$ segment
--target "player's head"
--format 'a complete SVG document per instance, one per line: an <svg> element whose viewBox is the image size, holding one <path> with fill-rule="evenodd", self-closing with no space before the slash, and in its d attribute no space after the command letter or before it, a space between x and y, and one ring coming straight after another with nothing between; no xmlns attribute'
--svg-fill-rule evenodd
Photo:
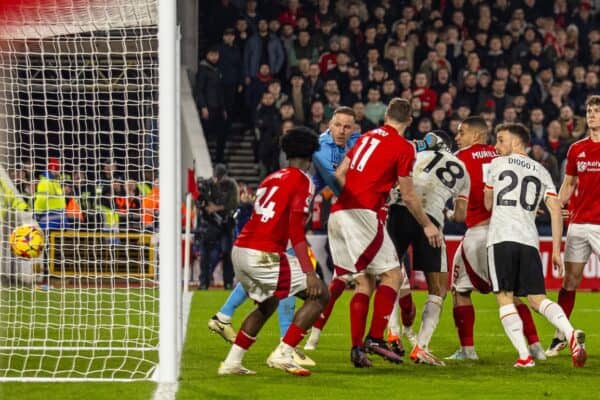
<svg viewBox="0 0 600 400"><path fill-rule="evenodd" d="M335 109L332 117L329 123L329 129L332 137L336 145L344 147L348 139L353 132L355 123L355 113L353 109L349 107L343 106Z"/></svg>
<svg viewBox="0 0 600 400"><path fill-rule="evenodd" d="M442 142L437 145L437 150L449 152L451 152L452 146L453 146L453 142L450 136L446 131L439 129L437 130L432 130L431 133L435 134L441 141Z"/></svg>
<svg viewBox="0 0 600 400"><path fill-rule="evenodd" d="M293 127L287 131L287 132L281 139L281 147L291 165L294 161L294 159L298 159L310 161L314 152L319 148L319 143L317 134L312 129L305 127Z"/></svg>
<svg viewBox="0 0 600 400"><path fill-rule="evenodd" d="M586 122L591 131L600 131L600 95L593 95L589 96L586 102Z"/></svg>
<svg viewBox="0 0 600 400"><path fill-rule="evenodd" d="M384 120L386 124L398 125L402 125L406 127L410 125L412 121L411 112L412 114L411 106L408 100L401 98L393 98L390 102L387 108L384 116Z"/></svg>
<svg viewBox="0 0 600 400"><path fill-rule="evenodd" d="M484 118L480 116L469 116L460 123L458 127L455 139L459 148L463 148L475 144L483 144L487 143L488 133L489 128Z"/></svg>
<svg viewBox="0 0 600 400"><path fill-rule="evenodd" d="M500 124L496 129L496 135L497 139L496 144L496 151L503 156L515 153L524 153L529 143L531 138L529 130L521 123L508 123L504 124Z"/></svg>

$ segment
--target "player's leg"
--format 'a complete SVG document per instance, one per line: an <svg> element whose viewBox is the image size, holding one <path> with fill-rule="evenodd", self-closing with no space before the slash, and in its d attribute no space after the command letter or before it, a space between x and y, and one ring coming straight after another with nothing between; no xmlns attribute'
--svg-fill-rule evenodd
<svg viewBox="0 0 600 400"><path fill-rule="evenodd" d="M396 302L397 293L404 278L403 270L398 266L397 267L384 271L378 274L380 281L375 293L373 311L369 333L365 340L364 346L367 351L378 355L391 362L399 363L403 360L389 348L386 342L383 338L385 329L390 315ZM392 252L394 251L390 242L390 248Z"/></svg>
<svg viewBox="0 0 600 400"><path fill-rule="evenodd" d="M347 284L347 280L343 277L338 277L335 274L329 285L328 290L330 294L329 301L316 321L311 330L310 336L304 347L305 350L315 350L319 342L321 333L331 314L334 306L336 302L342 294Z"/></svg>
<svg viewBox="0 0 600 400"><path fill-rule="evenodd" d="M402 301L407 297L411 297L411 304L412 302L412 296L410 296L411 291L410 286L410 281L405 268L404 279L398 292L397 299L391 314L390 314L387 328L388 330L386 340L389 346L399 357L403 357L405 353L404 347L401 340L401 336L404 329L408 329L401 325L399 317L399 308L402 316L402 322L404 325L405 318L410 318L411 321L408 327L409 330L417 310L412 312L412 317L405 315L401 307ZM413 311L414 309L414 303L413 305Z"/></svg>
<svg viewBox="0 0 600 400"><path fill-rule="evenodd" d="M514 365L516 367L530 367L536 365L530 354L525 337L523 333L523 323L514 304L513 294L516 288L518 280L520 268L520 244L509 242L501 242L488 247L488 263L492 285L499 307L499 316L504 329L509 339L519 354L519 358Z"/></svg>
<svg viewBox="0 0 600 400"><path fill-rule="evenodd" d="M222 336L227 341L231 343L235 340L236 334L234 329L232 328L231 323L232 318L236 310L248 297L248 296L240 281L238 282L221 308L209 321L208 326L210 330Z"/></svg>
<svg viewBox="0 0 600 400"><path fill-rule="evenodd" d="M365 367L370 367L371 363L364 351L364 341L366 325L369 308L370 298L375 288L375 280L371 275L365 274L359 274L354 278L355 288L354 293L350 301L350 321L352 348L351 353L351 361L355 366L360 368Z"/></svg>
<svg viewBox="0 0 600 400"><path fill-rule="evenodd" d="M271 354L267 360L267 364L271 367L278 368L295 375L310 375L310 371L303 368L293 359L294 350L304 337L307 331L315 321L329 300L329 295L326 285L321 281L319 281L321 288L319 298L309 298L306 293L306 276L302 271L296 258L282 255L282 265L288 260L289 264L291 280L289 291L289 295L295 295L305 300L304 303L295 313L293 320L276 350Z"/></svg>
<svg viewBox="0 0 600 400"><path fill-rule="evenodd" d="M220 375L239 374L245 375L248 374L255 374L255 372L249 370L241 365L244 356L247 351L254 343L257 335L266 322L276 309L279 301L276 297L268 297L265 301L258 303L255 309L245 318L233 344L226 358L219 368L218 372Z"/></svg>
<svg viewBox="0 0 600 400"><path fill-rule="evenodd" d="M600 233L595 229L591 229L589 225L575 224L571 224L567 232L564 256L565 264L565 274L562 287L559 292L558 303L564 311L566 316L570 318L575 303L576 291L582 280L584 267L593 251L597 252L600 251ZM550 357L558 355L560 351L567 346L567 339L557 330L546 353Z"/></svg>
<svg viewBox="0 0 600 400"><path fill-rule="evenodd" d="M562 335L568 339L568 343L572 354L573 366L578 367L584 367L587 357L585 345L585 333L580 330L575 330L560 305L550 300L544 295L529 295L528 300L531 306L547 319Z"/></svg>
<svg viewBox="0 0 600 400"><path fill-rule="evenodd" d="M426 277L428 289L428 296L423 309L420 329L417 338L417 343L412 349L410 357L415 363L422 363L439 366L445 365L444 362L429 352L428 347L432 336L438 324L447 290L447 268L445 247L439 248L434 248L430 246L424 234L421 234L414 240L413 253L415 261L415 268L424 272Z"/></svg>
<svg viewBox="0 0 600 400"><path fill-rule="evenodd" d="M420 330L417 336L417 342L420 347L425 349L428 348L431 338L439 322L440 317L446 293L447 272L427 272L426 277L428 288L428 296L423 311Z"/></svg>
<svg viewBox="0 0 600 400"><path fill-rule="evenodd" d="M289 296L279 302L278 311L278 318L280 334L280 338L284 337L294 318L296 300L295 296ZM300 366L315 366L316 364L313 360L298 349L294 347L293 358Z"/></svg>
<svg viewBox="0 0 600 400"><path fill-rule="evenodd" d="M528 343L530 352L534 359L539 360L546 360L547 358L544 349L540 342L535 323L531 312L528 306L521 301L517 296L514 300L516 308L523 323L523 331Z"/></svg>
<svg viewBox="0 0 600 400"><path fill-rule="evenodd" d="M477 360L478 356L475 351L474 334L475 312L471 298L472 291L476 290L482 293L490 293L491 287L488 266L486 242L488 229L486 224L468 229L455 254L453 262L454 268L452 278L453 306L453 316L461 345L461 348L448 358L456 360Z"/></svg>

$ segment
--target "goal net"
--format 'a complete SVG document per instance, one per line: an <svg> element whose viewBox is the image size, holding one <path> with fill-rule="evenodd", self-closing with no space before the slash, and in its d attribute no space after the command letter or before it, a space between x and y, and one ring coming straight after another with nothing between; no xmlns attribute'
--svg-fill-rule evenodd
<svg viewBox="0 0 600 400"><path fill-rule="evenodd" d="M0 192L0 380L150 380L157 369L159 335L158 242L158 52L157 0L22 0L0 6L0 181L9 189ZM36 259L15 258L8 243L9 234L15 227L35 220L45 234L44 252ZM27 205L19 210L10 200L11 193Z"/></svg>

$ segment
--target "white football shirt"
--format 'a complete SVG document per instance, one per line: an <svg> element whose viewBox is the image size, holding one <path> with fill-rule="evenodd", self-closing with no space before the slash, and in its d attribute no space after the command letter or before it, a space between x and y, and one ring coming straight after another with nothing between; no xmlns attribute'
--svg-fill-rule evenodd
<svg viewBox="0 0 600 400"><path fill-rule="evenodd" d="M486 189L493 189L493 198L492 213L489 228L487 246L506 241L516 242L538 248L539 242L538 232L535 224L535 220L539 206L548 196L556 196L556 190L550 175L546 169L539 163L527 156L518 154L513 154L506 156L498 157L491 162L486 181Z"/></svg>
<svg viewBox="0 0 600 400"><path fill-rule="evenodd" d="M448 200L460 197L467 200L470 192L470 179L463 162L451 153L443 151L425 151L417 153L415 164L413 167L413 181L416 193L422 198L424 211L438 222L441 228L444 224L444 218L443 211ZM392 193L392 201L403 205L397 193Z"/></svg>

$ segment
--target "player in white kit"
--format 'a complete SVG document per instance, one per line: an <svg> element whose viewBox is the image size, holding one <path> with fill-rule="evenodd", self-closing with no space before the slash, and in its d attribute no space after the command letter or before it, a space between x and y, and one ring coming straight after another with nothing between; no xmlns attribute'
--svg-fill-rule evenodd
<svg viewBox="0 0 600 400"><path fill-rule="evenodd" d="M523 332L523 324L515 306L513 296L527 296L529 304L568 338L574 367L583 367L587 357L585 347L585 335L583 331L574 329L561 307L546 297L541 259L539 251L539 240L535 219L541 201L545 201L551 216L553 248L552 255L552 264L562 272L564 268L560 252L562 233L561 205L558 200L555 188L549 173L542 165L527 156L526 149L530 141L529 130L521 124L502 124L497 127L497 139L496 150L501 156L491 162L486 182L484 198L485 206L492 211L487 243L488 253L488 262L493 291L496 295L500 310L500 319L507 335L520 355L514 367L533 367L535 363L529 351Z"/></svg>
<svg viewBox="0 0 600 400"><path fill-rule="evenodd" d="M415 362L436 365L445 365L428 351L428 346L439 320L447 290L448 272L445 246L435 248L429 244L419 224L393 190L387 225L387 229L394 243L400 259L404 257L409 246L413 246L413 269L424 271L426 277L429 294L423 310L421 326L417 336L417 342L412 351L410 357ZM448 201L453 198L455 206L455 220L462 223L466 215L467 201L470 189L470 181L463 162L450 152L451 138L443 131L433 132L447 144L436 151L426 151L418 153L413 170L413 180L416 193L422 199L423 209L435 225L442 231L444 222L444 210ZM390 318L390 329L398 328L397 311Z"/></svg>

